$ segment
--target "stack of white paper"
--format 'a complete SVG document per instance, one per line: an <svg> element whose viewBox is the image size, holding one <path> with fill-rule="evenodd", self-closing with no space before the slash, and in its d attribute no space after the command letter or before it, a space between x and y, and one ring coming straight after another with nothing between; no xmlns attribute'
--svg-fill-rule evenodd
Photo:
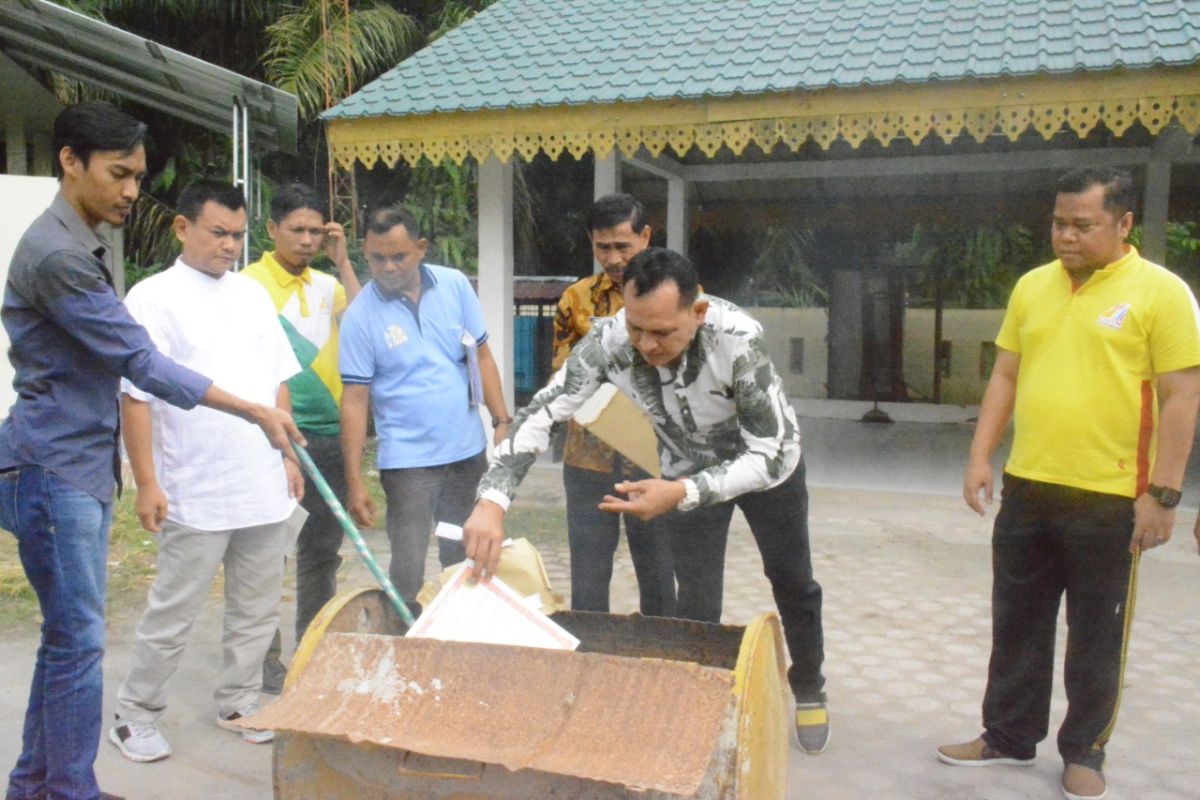
<svg viewBox="0 0 1200 800"><path fill-rule="evenodd" d="M441 640L573 650L579 646L579 640L523 599L499 578L493 578L487 583L471 581L470 576L472 562L466 561L423 612L406 636L432 638Z"/></svg>

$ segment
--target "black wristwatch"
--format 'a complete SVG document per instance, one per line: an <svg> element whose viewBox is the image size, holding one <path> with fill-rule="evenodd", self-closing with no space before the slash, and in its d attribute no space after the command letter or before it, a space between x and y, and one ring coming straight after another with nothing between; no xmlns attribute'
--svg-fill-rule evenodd
<svg viewBox="0 0 1200 800"><path fill-rule="evenodd" d="M1150 484L1147 488L1147 492L1163 509L1173 509L1178 505L1182 498L1182 492L1179 490Z"/></svg>

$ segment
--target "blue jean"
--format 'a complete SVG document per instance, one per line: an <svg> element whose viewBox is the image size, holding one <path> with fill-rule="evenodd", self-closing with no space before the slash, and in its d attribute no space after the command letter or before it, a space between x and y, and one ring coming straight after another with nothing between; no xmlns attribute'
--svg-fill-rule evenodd
<svg viewBox="0 0 1200 800"><path fill-rule="evenodd" d="M24 571L38 598L44 620L24 725L22 753L9 777L7 800L93 800L100 796L93 768L101 732L106 564L112 502L102 502L38 466L26 466L0 474L0 526L15 534Z"/></svg>

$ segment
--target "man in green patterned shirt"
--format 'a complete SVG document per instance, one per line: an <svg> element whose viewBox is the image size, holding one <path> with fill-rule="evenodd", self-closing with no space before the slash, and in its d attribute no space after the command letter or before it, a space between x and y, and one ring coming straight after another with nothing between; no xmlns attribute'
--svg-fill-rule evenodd
<svg viewBox="0 0 1200 800"><path fill-rule="evenodd" d="M339 409L343 385L338 370L338 326L342 315L361 287L349 256L344 230L339 223L328 220L326 199L311 186L297 183L282 187L271 200L267 232L275 246L242 272L259 283L269 292L302 371L288 381L294 418L308 441L307 451L338 498L346 498L346 480L341 451ZM337 572L342 562L339 552L343 537L341 525L306 475L303 505L308 515L296 543L296 605L295 636L298 643L314 616L336 592ZM263 692L280 694L286 672L281 662L281 642L278 630L264 661ZM311 266L323 253L335 267L338 278Z"/></svg>
<svg viewBox="0 0 1200 800"><path fill-rule="evenodd" d="M767 352L760 324L733 304L700 293L696 272L684 255L652 247L632 258L623 275L624 309L611 318L597 321L552 379L517 416L507 438L496 449L489 469L479 485L477 505L464 527L464 545L478 575L486 579L497 568L506 509L534 459L548 447L551 426L568 419L607 381L645 408L657 434L663 479L619 482L599 506L602 510L655 519L670 538L679 590L677 617L720 622L725 548L733 507L741 508L758 545L776 602L793 662L787 675L797 702L796 728L799 745L807 753L823 752L830 736L822 666L821 588L812 575L807 518L808 501L797 419Z"/></svg>

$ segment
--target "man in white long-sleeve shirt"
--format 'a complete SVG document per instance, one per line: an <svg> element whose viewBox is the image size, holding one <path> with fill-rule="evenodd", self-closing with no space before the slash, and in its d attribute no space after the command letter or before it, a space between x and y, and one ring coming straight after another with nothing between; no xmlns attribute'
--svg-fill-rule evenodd
<svg viewBox="0 0 1200 800"><path fill-rule="evenodd" d="M657 435L663 478L619 483L599 508L649 519L658 517L671 542L679 586L677 616L719 623L721 617L725 544L734 506L741 508L756 540L772 587L793 662L787 675L797 701L796 726L800 747L811 754L823 751L829 736L822 666L821 588L812 576L807 519L807 494L798 423L765 347L761 326L744 311L721 299L700 294L696 272L685 256L653 247L632 258L623 275L624 309L609 319L598 320L547 386L520 412L480 484L476 506L464 529L465 548L480 575L491 574L498 562L505 510L533 460L548 446L551 425L569 419L603 383L611 383L647 410Z"/></svg>
<svg viewBox="0 0 1200 800"><path fill-rule="evenodd" d="M220 567L224 567L223 663L216 695L217 724L237 731L249 742L270 741L269 732L241 731L235 722L257 708L264 656L277 625L285 547L304 482L296 465L279 457L260 432L245 422L204 409L177 410L123 382L122 419L125 441L138 490L136 510L143 527L158 534L157 574L137 630L127 676L118 693L118 717L108 736L126 758L140 763L169 757L172 749L156 725L167 704L167 687ZM229 270L241 252L247 222L242 194L227 184L199 180L181 192L174 228L183 250L175 265L133 287L125 302L132 317L144 325L159 350L194 369L202 369L246 398L289 408L287 380L300 369L267 291L257 282Z"/></svg>

